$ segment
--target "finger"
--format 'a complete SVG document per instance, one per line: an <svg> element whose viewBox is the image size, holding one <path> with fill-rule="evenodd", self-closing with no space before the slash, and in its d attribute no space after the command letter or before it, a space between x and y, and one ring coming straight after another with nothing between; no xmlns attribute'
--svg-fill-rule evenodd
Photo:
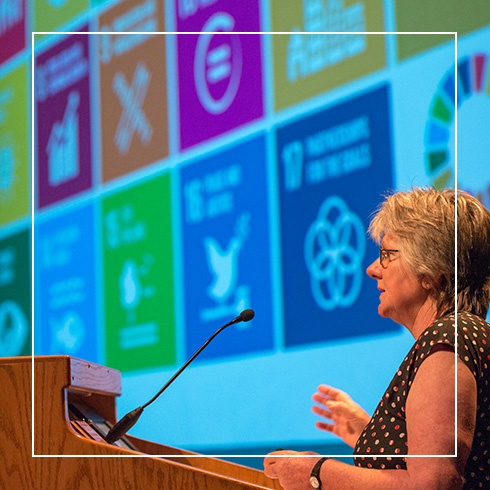
<svg viewBox="0 0 490 490"><path fill-rule="evenodd" d="M332 387L328 385L323 384L318 386L318 391L324 395L325 395L333 400L347 401L351 400L350 396L344 392L336 388Z"/></svg>
<svg viewBox="0 0 490 490"><path fill-rule="evenodd" d="M324 384L322 384L318 386L317 390L321 393L329 397L334 398L339 395L341 391L331 386Z"/></svg>
<svg viewBox="0 0 490 490"><path fill-rule="evenodd" d="M340 413L345 414L346 410L350 410L349 405L345 402L341 401L337 401L324 399L322 402L318 401L323 406L319 407L314 405L318 410L322 410L328 413L330 419L336 413ZM313 401L317 401L315 397Z"/></svg>
<svg viewBox="0 0 490 490"><path fill-rule="evenodd" d="M335 432L336 425L318 421L318 422L315 423L315 427L321 430L333 433Z"/></svg>
<svg viewBox="0 0 490 490"><path fill-rule="evenodd" d="M330 419L332 419L332 413L328 410L321 408L317 406L312 406L312 412L320 416Z"/></svg>
<svg viewBox="0 0 490 490"><path fill-rule="evenodd" d="M315 393L312 397L313 400L321 404L324 404L332 398L328 397L327 397L319 393Z"/></svg>

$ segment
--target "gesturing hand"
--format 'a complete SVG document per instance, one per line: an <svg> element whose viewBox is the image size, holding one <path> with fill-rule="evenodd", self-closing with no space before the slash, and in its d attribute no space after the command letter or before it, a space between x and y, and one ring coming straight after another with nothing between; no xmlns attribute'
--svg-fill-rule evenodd
<svg viewBox="0 0 490 490"><path fill-rule="evenodd" d="M314 413L332 421L334 423L321 422L319 421L314 424L319 429L334 433L350 446L354 447L359 436L371 418L358 404L353 401L349 395L342 391L327 385L319 385L318 392L313 395L313 400L322 406L313 405L312 410Z"/></svg>

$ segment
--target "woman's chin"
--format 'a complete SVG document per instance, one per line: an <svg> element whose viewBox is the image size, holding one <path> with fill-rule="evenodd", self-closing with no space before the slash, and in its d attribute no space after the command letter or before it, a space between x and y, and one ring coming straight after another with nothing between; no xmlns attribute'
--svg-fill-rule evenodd
<svg viewBox="0 0 490 490"><path fill-rule="evenodd" d="M390 317L389 311L381 302L378 306L378 314L383 317L387 318Z"/></svg>

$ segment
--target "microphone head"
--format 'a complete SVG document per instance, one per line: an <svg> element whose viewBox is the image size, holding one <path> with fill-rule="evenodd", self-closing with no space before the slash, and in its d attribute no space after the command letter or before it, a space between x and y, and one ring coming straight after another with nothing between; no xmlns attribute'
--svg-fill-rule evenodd
<svg viewBox="0 0 490 490"><path fill-rule="evenodd" d="M255 314L254 310L250 309L245 309L247 310L242 311L239 317L243 322L247 322L254 318Z"/></svg>

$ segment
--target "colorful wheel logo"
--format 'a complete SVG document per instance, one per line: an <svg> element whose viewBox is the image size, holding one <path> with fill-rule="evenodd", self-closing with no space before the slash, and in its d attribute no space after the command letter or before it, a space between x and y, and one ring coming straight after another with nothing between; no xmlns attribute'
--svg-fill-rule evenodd
<svg viewBox="0 0 490 490"><path fill-rule="evenodd" d="M454 186L454 146L451 144L455 113L456 102L455 97L455 71L453 67L444 76L432 101L429 113L429 118L425 130L425 159L426 169L432 184L435 188L440 189L448 186ZM485 54L476 54L470 57L464 57L458 62L457 71L457 110L469 99L475 95L490 95L490 88L489 57Z"/></svg>

